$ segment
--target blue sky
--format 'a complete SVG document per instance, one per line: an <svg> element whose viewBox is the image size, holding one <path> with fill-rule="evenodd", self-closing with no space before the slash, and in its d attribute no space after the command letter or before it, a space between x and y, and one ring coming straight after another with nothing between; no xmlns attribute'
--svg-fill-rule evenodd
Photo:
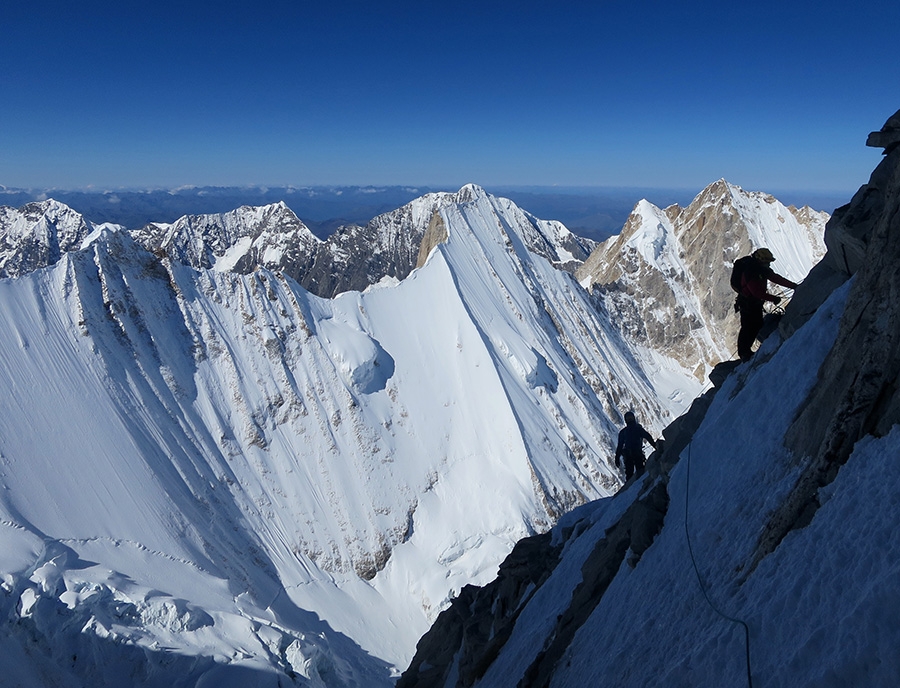
<svg viewBox="0 0 900 688"><path fill-rule="evenodd" d="M402 184L454 188L471 181L483 185L635 186L698 189L721 177L750 190L796 189L851 192L866 182L881 153L864 146L866 136L900 107L900 61L896 54L900 2L876 0L855 9L848 2L651 2L640 0L577 2L302 2L30 2L4 8L0 22L0 184L11 187L114 188L238 185Z"/></svg>

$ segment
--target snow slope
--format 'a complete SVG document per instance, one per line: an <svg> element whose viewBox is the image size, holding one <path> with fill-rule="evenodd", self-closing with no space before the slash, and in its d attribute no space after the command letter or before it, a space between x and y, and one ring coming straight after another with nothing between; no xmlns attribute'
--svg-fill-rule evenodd
<svg viewBox="0 0 900 688"><path fill-rule="evenodd" d="M135 684L176 685L295 683L299 685L388 685L434 617L464 584L485 582L519 538L549 528L567 510L617 490L620 480L610 465L613 435L625 410L633 408L655 432L697 392L697 384L673 368L670 382L680 393L659 394L647 370L571 276L525 248L543 224L520 225L521 210L472 186L459 201L439 209L449 237L405 281L325 300L312 296L287 277L261 268L247 275L191 268L142 250L127 232L104 227L53 266L0 282L0 386L0 564L3 583L0 667L14 671L21 685L110 685L126 667Z"/></svg>

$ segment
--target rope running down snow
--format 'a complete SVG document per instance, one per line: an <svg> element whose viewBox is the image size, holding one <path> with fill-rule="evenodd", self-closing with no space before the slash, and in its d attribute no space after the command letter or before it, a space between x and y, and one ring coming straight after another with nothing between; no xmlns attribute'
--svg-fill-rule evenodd
<svg viewBox="0 0 900 688"><path fill-rule="evenodd" d="M688 512L690 488L691 450L693 442L688 443L688 451L686 475L685 502L685 511L684 520L686 537L691 560L700 588L707 603L714 612L728 621L743 627L745 636L745 646L748 688L752 688L752 679L750 649L750 633L748 624L744 621L730 616L721 611L712 601L702 579L696 560L691 542L688 524Z"/></svg>

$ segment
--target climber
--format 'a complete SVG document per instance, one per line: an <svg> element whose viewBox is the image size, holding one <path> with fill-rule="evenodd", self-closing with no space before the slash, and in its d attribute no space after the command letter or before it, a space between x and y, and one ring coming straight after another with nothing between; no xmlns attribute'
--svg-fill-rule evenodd
<svg viewBox="0 0 900 688"><path fill-rule="evenodd" d="M656 448L658 443L652 437L637 421L633 412L627 411L624 416L626 426L619 432L615 460L616 466L621 466L620 458L624 460L624 465L626 476L626 481L634 475L643 472L644 464L643 442L646 441Z"/></svg>
<svg viewBox="0 0 900 688"><path fill-rule="evenodd" d="M741 361L748 361L753 354L752 346L763 326L764 319L763 304L768 301L776 305L781 301L780 297L768 293L768 279L784 287L795 289L798 285L790 280L775 273L770 266L775 259L769 248L760 248L735 262L731 277L731 286L738 294L734 308L740 315L740 329L737 340L738 352Z"/></svg>

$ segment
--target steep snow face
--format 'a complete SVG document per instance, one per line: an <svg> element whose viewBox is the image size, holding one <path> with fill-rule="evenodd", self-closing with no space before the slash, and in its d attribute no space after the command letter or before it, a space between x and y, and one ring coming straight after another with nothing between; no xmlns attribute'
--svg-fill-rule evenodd
<svg viewBox="0 0 900 688"><path fill-rule="evenodd" d="M869 437L858 443L844 468L822 494L822 503L810 525L796 531L753 570L754 549L772 511L796 484L799 465L784 447L785 432L817 378L817 371L836 335L838 321L847 291L846 287L763 368L727 382L672 476L668 489L672 499L666 524L637 567L622 566L605 595L572 640L549 685L555 686L667 684L700 686L745 685L748 668L741 627L716 614L705 600L690 558L697 562L700 580L719 610L750 625L750 667L755 683L780 686L809 685L833 686L890 684L900 669L894 648L900 635L896 619L895 577L898 557L892 534L898 515L896 495L900 479L894 460L900 447L897 429L880 438ZM558 578L521 614L521 629L531 629L532 637L513 638L479 686L513 686L534 655L528 648L540 647L540 624L562 612L579 582L577 557L585 557L600 538L611 507L602 503L582 524L589 542L569 543L574 560L558 570ZM685 514L692 549L686 549Z"/></svg>
<svg viewBox="0 0 900 688"><path fill-rule="evenodd" d="M799 283L825 252L823 236L828 214L808 209L787 208L770 195L745 191L721 179L701 192L687 208L673 206L663 211L644 200L638 203L620 235L600 245L576 273L582 284L597 291L629 340L676 359L701 379L719 361L732 359L739 321L733 312L734 295L728 282L733 261L761 246L768 246L776 257L774 271Z"/></svg>
<svg viewBox="0 0 900 688"><path fill-rule="evenodd" d="M897 627L873 607L892 596L887 582L896 552L881 553L883 540L861 546L870 554L864 576L844 557L860 548L857 521L876 534L897 516L895 507L883 512L864 496L893 490L899 473L877 469L898 446L898 433L860 445L857 466L835 485L812 526L792 534L792 540L753 571L750 566L759 534L772 509L797 480L797 466L782 440L797 410L816 383L818 369L835 338L848 290L844 288L829 301L806 327L785 343L765 366L741 369L724 384L671 476L666 489L670 498L662 529L636 564L622 556L605 590L590 600L591 605L564 651L557 655L546 685L568 687L591 685L746 685L746 667L742 627L717 614L704 599L704 588L719 611L749 623L753 680L777 686L855 684L854 675L890 676L897 664L887 647L897 639ZM583 568L605 548L604 540L628 506L650 490L639 482L612 500L602 500L570 515L553 536L566 548L560 564L519 613L512 634L482 678L465 685L511 687L542 662L539 650L552 644L558 618L568 615L575 591L584 584ZM868 617L873 625L872 646L857 641ZM883 662L870 661L881 650L892 656Z"/></svg>
<svg viewBox="0 0 900 688"><path fill-rule="evenodd" d="M486 194L479 186L469 184L456 193L431 193L414 200L399 209L378 216L363 227L349 226L341 227L319 247L311 266L305 273L294 275L304 287L321 296L330 297L349 290L361 291L387 277L404 280L419 263L422 240L430 223L441 208L471 201ZM497 199L497 203L504 205L510 221L531 251L546 258L557 266L572 270L586 258L595 245L592 241L575 236L559 223L540 220L523 211L506 199Z"/></svg>
<svg viewBox="0 0 900 688"><path fill-rule="evenodd" d="M52 264L59 260L63 253L78 248L79 244L92 230L82 216L67 206L51 199L37 203L30 203L18 209L0 205L0 278L18 276Z"/></svg>
<svg viewBox="0 0 900 688"><path fill-rule="evenodd" d="M104 656L128 657L161 683L172 680L164 647L211 660L176 666L180 678L263 671L269 682L294 675L300 684L388 685L391 666L404 666L429 623L464 584L486 582L518 538L547 529L562 513L588 500L613 493L620 482L610 465L614 435L623 411L633 407L655 433L698 391L691 381L671 375L679 394L659 393L653 371L627 346L573 279L527 248L553 236L553 226L527 221L512 204L469 187L438 209L448 236L404 282L325 300L311 295L283 274L260 268L246 275L222 269L208 242L184 247L216 262L200 271L145 251L124 231L101 230L51 268L0 282L0 383L6 392L0 402L0 568L4 588L3 667L48 645L48 675L104 681ZM67 652L102 658L85 669L66 662Z"/></svg>
<svg viewBox="0 0 900 688"><path fill-rule="evenodd" d="M522 210L507 199L492 197L495 211L503 216L506 223L511 227L515 227L526 249L532 253L541 256L558 268L573 270L582 263L596 246L596 242L573 234L560 222L541 220ZM487 196L483 189L475 185L466 185L457 196L458 200L471 201Z"/></svg>

